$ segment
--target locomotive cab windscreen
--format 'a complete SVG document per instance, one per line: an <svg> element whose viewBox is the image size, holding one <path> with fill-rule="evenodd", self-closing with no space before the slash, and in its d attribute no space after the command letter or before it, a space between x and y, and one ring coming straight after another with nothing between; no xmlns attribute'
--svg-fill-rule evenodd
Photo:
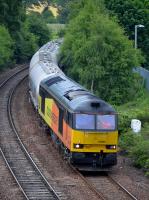
<svg viewBox="0 0 149 200"><path fill-rule="evenodd" d="M117 126L117 122L116 115L114 114L84 114L76 113L78 114L74 114L74 128L78 130L82 130L105 131L112 131L116 130Z"/></svg>

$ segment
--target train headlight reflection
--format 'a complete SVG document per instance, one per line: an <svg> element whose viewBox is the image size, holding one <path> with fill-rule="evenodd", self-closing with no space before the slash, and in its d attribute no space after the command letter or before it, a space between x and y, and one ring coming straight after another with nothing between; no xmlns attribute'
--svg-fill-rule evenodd
<svg viewBox="0 0 149 200"><path fill-rule="evenodd" d="M74 148L77 149L82 149L83 148L83 144L74 144Z"/></svg>
<svg viewBox="0 0 149 200"><path fill-rule="evenodd" d="M115 150L116 149L116 145L106 145L107 150L108 149Z"/></svg>

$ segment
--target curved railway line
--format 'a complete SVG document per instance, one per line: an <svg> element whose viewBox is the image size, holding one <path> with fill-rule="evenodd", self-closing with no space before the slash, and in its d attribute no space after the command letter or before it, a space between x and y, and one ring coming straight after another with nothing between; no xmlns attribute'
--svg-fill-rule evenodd
<svg viewBox="0 0 149 200"><path fill-rule="evenodd" d="M0 100L0 108L1 112L0 119L0 151L9 169L19 186L26 199L49 199L54 200L65 199L59 197L54 189L49 184L46 179L32 159L18 136L17 131L15 128L11 115L11 99L15 90L19 84L27 75L27 66L12 75L0 84L0 89L1 93Z"/></svg>
<svg viewBox="0 0 149 200"><path fill-rule="evenodd" d="M23 194L26 199L48 199L53 200L58 199L65 199L65 195L57 190L53 189L53 188L48 182L25 148L19 137L13 121L12 113L11 108L11 101L15 91L19 85L27 76L27 66L23 69L19 70L15 73L5 79L0 85L0 93L1 91L0 100L0 108L1 112L0 119L0 151L9 169L19 186ZM136 200L138 199L132 194L123 186L114 179L109 173L105 173L101 175L91 173L89 174L82 174L78 171L72 166L70 166L78 175L85 183L96 195L99 199L106 200L114 199L118 200L120 199L127 200L131 199Z"/></svg>

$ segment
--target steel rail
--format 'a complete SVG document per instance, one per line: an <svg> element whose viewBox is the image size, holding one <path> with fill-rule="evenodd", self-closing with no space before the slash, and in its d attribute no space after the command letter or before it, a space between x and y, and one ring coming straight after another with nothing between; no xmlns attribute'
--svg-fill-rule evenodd
<svg viewBox="0 0 149 200"><path fill-rule="evenodd" d="M77 173L77 174L88 186L95 194L97 196L102 200L106 200L107 199L103 196L104 195L100 193L87 179L74 167L69 163L68 163L71 169L76 173Z"/></svg>
<svg viewBox="0 0 149 200"><path fill-rule="evenodd" d="M36 170L36 172L41 178L41 179L49 192L50 192L50 196L52 193L52 197L51 198L49 197L48 199L55 199L60 200L59 196L57 195L55 191L49 183L35 163L32 158L27 151L18 134L12 117L12 109L11 111L12 98L14 94L15 91L19 85L26 77L26 75L24 78L20 80L17 84L12 90L9 95L7 105L8 119L10 123L10 125L17 138L17 142L18 142L25 155L27 159L35 170ZM30 199L26 193L24 188L21 185L18 179L5 155L5 152L0 147L0 151L12 175L16 181L24 196L27 200L29 200ZM27 67L24 68L18 71L9 77L4 81L0 84L0 88L4 87L9 80L13 78L18 74L27 69ZM42 199L42 198L43 197L39 198Z"/></svg>
<svg viewBox="0 0 149 200"><path fill-rule="evenodd" d="M27 200L29 200L23 189L17 179L12 169L11 168L11 167L8 162L6 157L5 156L5 155L2 149L1 148L0 146L0 151L3 158L8 168L15 180L24 196ZM7 82L8 84L8 80L9 81L13 78L18 74L27 69L29 67L24 67L26 68L21 69L18 71L9 76L8 75L8 79L7 77L1 84L0 82L0 89L6 85Z"/></svg>
<svg viewBox="0 0 149 200"><path fill-rule="evenodd" d="M27 69L29 67L27 66L26 66L22 69L21 69L18 71L9 76L8 75L8 79L7 77L1 84L0 82L0 88L1 88L10 80L18 74L23 71ZM24 66L24 65L23 64L23 66Z"/></svg>
<svg viewBox="0 0 149 200"><path fill-rule="evenodd" d="M12 169L11 168L11 167L8 162L6 157L5 157L4 153L1 148L0 146L0 151L3 158L7 166L11 173L18 185L21 191L26 199L29 200L29 199L23 189L16 177Z"/></svg>
<svg viewBox="0 0 149 200"><path fill-rule="evenodd" d="M98 191L98 189L96 189L96 187L87 179L86 178L86 177L82 175L79 171L70 164L69 164L72 170L80 176L83 181L87 184L92 191L94 191L97 196L103 200L105 200L108 198L105 198L103 194ZM107 176L108 179L116 185L123 191L132 199L134 200L138 200L134 195L130 193L127 189L115 180L106 172L105 172Z"/></svg>
<svg viewBox="0 0 149 200"><path fill-rule="evenodd" d="M12 98L15 92L15 91L19 85L24 79L23 79L16 85L15 89L14 87L9 97L8 104L8 115L11 126L13 130L16 135L21 147L25 153L27 157L35 169L37 171L44 181L45 185L46 184L50 191L52 191L55 196L57 200L60 200L59 196L58 196L53 188L48 182L44 175L42 173L38 166L36 164L31 156L24 145L19 136L16 128L15 125L14 120L13 122L12 111L11 106L12 102Z"/></svg>
<svg viewBox="0 0 149 200"><path fill-rule="evenodd" d="M126 193L134 200L138 200L134 195L130 193L127 189L114 179L111 175L107 174L108 178L122 190Z"/></svg>

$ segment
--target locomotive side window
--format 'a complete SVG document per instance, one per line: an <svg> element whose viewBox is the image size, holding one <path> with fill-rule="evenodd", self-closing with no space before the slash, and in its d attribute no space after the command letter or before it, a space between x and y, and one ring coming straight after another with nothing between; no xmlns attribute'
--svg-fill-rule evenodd
<svg viewBox="0 0 149 200"><path fill-rule="evenodd" d="M43 95L41 97L41 111L44 115L45 113L45 96L43 92Z"/></svg>
<svg viewBox="0 0 149 200"><path fill-rule="evenodd" d="M64 112L60 107L59 110L59 131L62 135L63 133L63 124Z"/></svg>
<svg viewBox="0 0 149 200"><path fill-rule="evenodd" d="M41 97L41 111L44 115L45 113L45 98L48 98L49 96L48 92L42 87L40 86L39 90L39 94Z"/></svg>
<svg viewBox="0 0 149 200"><path fill-rule="evenodd" d="M40 87L40 89L39 93L41 97L41 111L44 115L45 113L45 95L46 97L45 92L43 89L43 88Z"/></svg>
<svg viewBox="0 0 149 200"><path fill-rule="evenodd" d="M76 129L82 129L95 130L95 115L81 114L76 114L76 124L75 122L76 126Z"/></svg>
<svg viewBox="0 0 149 200"><path fill-rule="evenodd" d="M96 126L98 130L115 130L115 125L116 127L115 120L115 115L98 115L97 117Z"/></svg>
<svg viewBox="0 0 149 200"><path fill-rule="evenodd" d="M66 121L69 126L72 127L73 122L72 119L73 121L72 113L70 113L67 111L66 117Z"/></svg>

